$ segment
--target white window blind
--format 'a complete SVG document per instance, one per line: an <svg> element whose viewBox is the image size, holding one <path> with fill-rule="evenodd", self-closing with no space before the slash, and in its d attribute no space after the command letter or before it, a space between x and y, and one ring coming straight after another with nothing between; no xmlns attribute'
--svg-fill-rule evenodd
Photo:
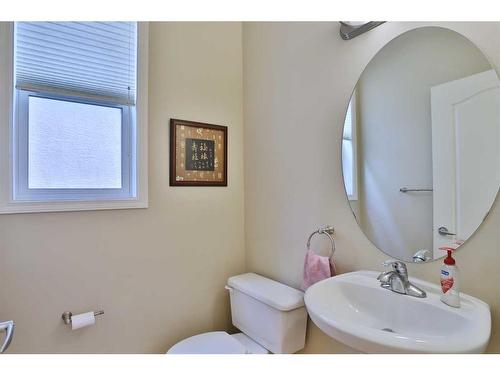
<svg viewBox="0 0 500 375"><path fill-rule="evenodd" d="M134 105L136 96L137 24L133 22L16 22L15 79L16 89L56 91L73 95L104 98L121 104Z"/></svg>

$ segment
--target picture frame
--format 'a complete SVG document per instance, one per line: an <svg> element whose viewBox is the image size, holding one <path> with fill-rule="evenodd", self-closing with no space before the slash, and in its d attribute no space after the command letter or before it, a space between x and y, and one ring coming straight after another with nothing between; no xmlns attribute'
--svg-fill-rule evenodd
<svg viewBox="0 0 500 375"><path fill-rule="evenodd" d="M169 178L170 186L227 186L228 144L228 128L225 126L171 118L170 123L170 169Z"/></svg>

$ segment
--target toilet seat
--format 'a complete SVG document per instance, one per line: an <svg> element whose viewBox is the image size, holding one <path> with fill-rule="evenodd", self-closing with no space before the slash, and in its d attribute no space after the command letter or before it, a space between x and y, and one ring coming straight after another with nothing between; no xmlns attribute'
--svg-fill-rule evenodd
<svg viewBox="0 0 500 375"><path fill-rule="evenodd" d="M177 343L168 350L167 354L247 354L248 352L245 346L226 332L222 331L215 331L189 337Z"/></svg>

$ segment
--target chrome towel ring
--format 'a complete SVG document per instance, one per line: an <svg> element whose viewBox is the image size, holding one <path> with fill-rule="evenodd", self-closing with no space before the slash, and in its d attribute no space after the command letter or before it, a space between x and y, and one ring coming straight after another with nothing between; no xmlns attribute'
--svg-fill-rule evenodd
<svg viewBox="0 0 500 375"><path fill-rule="evenodd" d="M312 233L309 237L307 241L307 250L310 250L310 243L313 236L317 234L323 234L327 236L330 240L332 248L331 247L331 252L329 257L331 262L333 262L333 255L336 249L335 244L334 237L333 239L334 230L333 226L329 225L326 226L321 228L320 228Z"/></svg>

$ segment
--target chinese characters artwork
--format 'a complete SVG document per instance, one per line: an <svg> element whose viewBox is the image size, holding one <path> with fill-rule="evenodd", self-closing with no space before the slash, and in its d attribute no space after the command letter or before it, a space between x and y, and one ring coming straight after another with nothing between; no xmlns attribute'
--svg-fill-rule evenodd
<svg viewBox="0 0 500 375"><path fill-rule="evenodd" d="M171 119L170 124L170 186L227 186L227 127L223 126L175 119Z"/></svg>
<svg viewBox="0 0 500 375"><path fill-rule="evenodd" d="M194 171L198 170L215 171L215 157L214 150L215 140L202 140L198 139L186 138L185 143L185 169Z"/></svg>

